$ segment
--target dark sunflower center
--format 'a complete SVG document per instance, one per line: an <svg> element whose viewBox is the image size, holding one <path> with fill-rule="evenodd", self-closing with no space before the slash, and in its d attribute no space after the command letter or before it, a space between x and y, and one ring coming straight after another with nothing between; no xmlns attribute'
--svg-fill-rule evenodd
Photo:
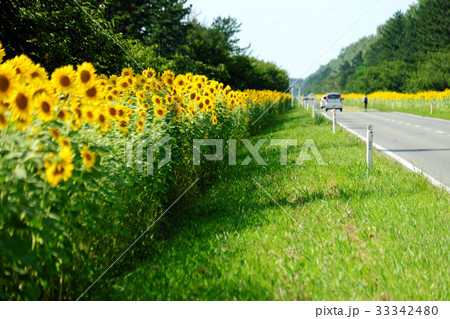
<svg viewBox="0 0 450 319"><path fill-rule="evenodd" d="M92 157L91 156L89 153L85 153L85 158L87 161L91 161Z"/></svg>
<svg viewBox="0 0 450 319"><path fill-rule="evenodd" d="M8 78L6 76L2 75L0 75L0 91L2 92L6 92L10 86L10 82Z"/></svg>
<svg viewBox="0 0 450 319"><path fill-rule="evenodd" d="M51 108L48 102L44 101L41 104L41 110L45 113L49 113Z"/></svg>
<svg viewBox="0 0 450 319"><path fill-rule="evenodd" d="M60 82L61 86L66 87L70 86L71 82L70 78L69 77L64 75L60 78Z"/></svg>
<svg viewBox="0 0 450 319"><path fill-rule="evenodd" d="M91 75L89 71L85 70L82 70L80 74L80 78L82 82L83 83L87 83L91 79Z"/></svg>
<svg viewBox="0 0 450 319"><path fill-rule="evenodd" d="M16 97L15 101L19 109L22 110L22 111L27 109L28 105L28 100L27 98L24 94L20 93L19 93Z"/></svg>
<svg viewBox="0 0 450 319"><path fill-rule="evenodd" d="M111 116L116 116L117 113L115 108L111 108L110 107L109 112Z"/></svg>
<svg viewBox="0 0 450 319"><path fill-rule="evenodd" d="M95 86L93 87L92 87L86 91L86 95L91 98L95 97L97 94L97 90Z"/></svg>
<svg viewBox="0 0 450 319"><path fill-rule="evenodd" d="M99 117L99 121L102 123L104 123L106 120L105 116L102 114L100 114Z"/></svg>

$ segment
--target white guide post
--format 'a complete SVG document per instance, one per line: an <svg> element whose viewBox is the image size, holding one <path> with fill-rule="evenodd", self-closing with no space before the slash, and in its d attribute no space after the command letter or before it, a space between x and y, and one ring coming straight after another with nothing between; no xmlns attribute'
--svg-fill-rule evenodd
<svg viewBox="0 0 450 319"><path fill-rule="evenodd" d="M336 111L334 108L333 113L333 134L336 134L337 129L336 128Z"/></svg>
<svg viewBox="0 0 450 319"><path fill-rule="evenodd" d="M371 124L370 123L367 127L367 166L369 171L373 170L372 169L373 159L373 125Z"/></svg>

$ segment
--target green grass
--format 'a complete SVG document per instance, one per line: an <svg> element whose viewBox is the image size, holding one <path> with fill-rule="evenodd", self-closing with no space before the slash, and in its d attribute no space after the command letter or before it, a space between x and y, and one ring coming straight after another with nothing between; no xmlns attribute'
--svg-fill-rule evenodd
<svg viewBox="0 0 450 319"><path fill-rule="evenodd" d="M211 188L205 191L193 207L178 207L168 212L160 226L149 232L153 239L146 261L136 264L120 262L97 283L83 299L122 300L371 300L449 300L449 194L430 185L424 177L410 173L397 163L376 152L374 156L374 170L368 174L365 165L365 145L356 138L340 129L334 137L329 121L317 122L311 118L310 113L298 108L274 119L273 124L251 140L281 138L298 139L299 147L289 147L289 166L279 165L279 147L270 147L268 141L259 152L267 162L267 166L256 166L254 159L249 166L228 166ZM305 139L313 139L326 163L323 167L312 160L300 166L293 165ZM238 150L238 165L250 154L241 146ZM280 204L282 209L255 183L253 178Z"/></svg>

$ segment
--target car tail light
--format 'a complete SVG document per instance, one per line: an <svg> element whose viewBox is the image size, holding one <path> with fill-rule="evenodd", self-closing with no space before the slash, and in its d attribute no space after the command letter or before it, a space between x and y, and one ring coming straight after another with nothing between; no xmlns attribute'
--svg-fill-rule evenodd
<svg viewBox="0 0 450 319"><path fill-rule="evenodd" d="M328 94L326 97L326 101L328 101Z"/></svg>

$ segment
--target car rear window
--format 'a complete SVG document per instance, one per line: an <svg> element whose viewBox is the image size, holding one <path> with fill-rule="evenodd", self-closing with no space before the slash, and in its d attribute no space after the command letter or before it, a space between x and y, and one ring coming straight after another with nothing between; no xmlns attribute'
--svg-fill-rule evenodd
<svg viewBox="0 0 450 319"><path fill-rule="evenodd" d="M340 99L340 95L338 94L330 94L329 96L328 94L328 99Z"/></svg>

